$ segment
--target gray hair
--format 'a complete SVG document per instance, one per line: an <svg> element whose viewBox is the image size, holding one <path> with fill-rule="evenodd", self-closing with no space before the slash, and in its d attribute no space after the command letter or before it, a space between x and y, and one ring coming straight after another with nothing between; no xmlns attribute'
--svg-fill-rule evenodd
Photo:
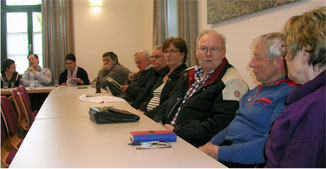
<svg viewBox="0 0 326 169"><path fill-rule="evenodd" d="M222 39L222 48L225 49L226 45L226 39L224 35L217 32L218 31L212 30L204 30L206 31L202 31L198 37L197 36L196 48L198 47L200 38L204 35L210 33L212 33L218 36Z"/></svg>
<svg viewBox="0 0 326 169"><path fill-rule="evenodd" d="M158 46L157 44L154 48L154 49L161 50L162 50L163 47L162 46L164 45L160 44Z"/></svg>
<svg viewBox="0 0 326 169"><path fill-rule="evenodd" d="M150 58L150 54L146 51L141 51L134 54L134 56L135 56L139 54L142 54L143 58L144 57Z"/></svg>
<svg viewBox="0 0 326 169"><path fill-rule="evenodd" d="M277 57L285 57L286 53L287 53L286 48L286 41L283 33L279 32L271 32L273 33L268 33L260 36L255 40L255 44L259 42L265 42L267 50L268 55L271 60L272 60Z"/></svg>

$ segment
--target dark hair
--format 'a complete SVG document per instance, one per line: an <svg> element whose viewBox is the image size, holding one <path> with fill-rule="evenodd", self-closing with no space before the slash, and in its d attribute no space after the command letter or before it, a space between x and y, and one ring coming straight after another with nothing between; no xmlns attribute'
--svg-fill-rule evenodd
<svg viewBox="0 0 326 169"><path fill-rule="evenodd" d="M71 60L75 62L76 60L76 59L75 55L70 53L71 54L67 54L65 57L65 62L67 60Z"/></svg>
<svg viewBox="0 0 326 169"><path fill-rule="evenodd" d="M113 52L109 51L111 52L108 52L104 53L102 58L107 57L105 56L109 56L112 60L112 61L116 61L116 63L120 63L118 62L118 58L117 55Z"/></svg>
<svg viewBox="0 0 326 169"><path fill-rule="evenodd" d="M10 68L11 63L12 64L15 64L15 61L10 59L5 59L2 64L4 65L2 65L3 71L5 71Z"/></svg>
<svg viewBox="0 0 326 169"><path fill-rule="evenodd" d="M39 59L37 54L29 54L27 57L28 60L29 56L33 55L35 58Z"/></svg>
<svg viewBox="0 0 326 169"><path fill-rule="evenodd" d="M185 54L183 61L184 64L186 62L188 50L186 42L181 38L178 37L178 38L171 37L171 38L166 39L163 45L162 50L164 52L168 46L172 43L174 46L180 50L180 52Z"/></svg>

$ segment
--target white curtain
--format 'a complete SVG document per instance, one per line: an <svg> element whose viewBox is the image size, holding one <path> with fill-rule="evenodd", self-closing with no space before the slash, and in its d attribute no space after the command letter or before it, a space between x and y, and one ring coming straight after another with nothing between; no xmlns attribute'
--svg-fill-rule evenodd
<svg viewBox="0 0 326 169"><path fill-rule="evenodd" d="M43 48L43 60L45 67L50 68L52 72L53 79L59 79L60 72L65 69L65 65L64 58L66 54L70 53L74 53L73 15L72 14L72 0L42 0L42 26Z"/></svg>

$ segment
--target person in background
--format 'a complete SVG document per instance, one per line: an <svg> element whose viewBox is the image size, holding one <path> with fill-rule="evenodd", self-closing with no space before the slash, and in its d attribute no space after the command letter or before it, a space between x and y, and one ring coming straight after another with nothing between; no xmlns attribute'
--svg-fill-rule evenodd
<svg viewBox="0 0 326 169"><path fill-rule="evenodd" d="M29 56L28 54L29 65L30 65L24 73L22 77L23 85L26 87L30 86L30 84L32 81L36 81L39 85L40 87L44 86L48 86L52 85L52 81L51 72L49 68L41 68L39 65L39 59L37 54L30 54Z"/></svg>
<svg viewBox="0 0 326 169"><path fill-rule="evenodd" d="M254 47L253 56L248 66L252 68L257 80L262 83L253 89L247 92L240 100L240 106L236 113L236 116L229 125L210 140L211 141L198 149L202 151L221 162L228 167L238 167L242 168L249 167L254 167L265 162L263 151L271 125L275 119L285 107L284 102L287 95L296 87L294 82L286 78L286 71L284 59L286 52L284 34L277 32L273 33L269 33L259 36L253 43Z"/></svg>
<svg viewBox="0 0 326 169"><path fill-rule="evenodd" d="M66 86L67 84L67 79L74 78L78 86L79 85L89 85L90 83L87 72L82 68L76 65L76 58L74 54L67 54L65 58L65 62L67 69L66 69L60 74L59 83L60 86Z"/></svg>
<svg viewBox="0 0 326 169"><path fill-rule="evenodd" d="M151 99L153 96L152 97L153 90L162 84L162 80L165 75L169 72L169 69L165 62L164 55L163 57L162 45L158 45L153 49L151 57L150 55L151 60L152 70L148 77L146 85L141 93L139 93L135 100L136 101L130 105L136 109L139 109L146 101Z"/></svg>
<svg viewBox="0 0 326 169"><path fill-rule="evenodd" d="M181 38L176 38L172 37L165 40L162 48L165 62L169 68L169 72L165 73L162 78L162 83L157 83L152 93L152 97L144 103L140 109L140 111L145 113L148 117L152 118L155 113L162 108L164 108L167 100L171 91L176 88L178 79L182 76L184 71L187 67L185 64L187 58L187 54L188 50L186 42Z"/></svg>
<svg viewBox="0 0 326 169"><path fill-rule="evenodd" d="M128 84L124 85L121 85L121 89L122 93L125 93L124 99L130 103L131 104L134 102L137 97L144 89L148 81L149 77L152 73L153 69L151 65L150 55L145 51L141 51L143 52L138 52L134 55L134 59L136 64L140 71L131 73L128 76Z"/></svg>
<svg viewBox="0 0 326 169"><path fill-rule="evenodd" d="M17 71L16 73L16 68L15 61L10 59L5 59L2 64L2 68L3 70L1 72L1 88L12 88L17 87L22 83L21 81L22 75L20 75Z"/></svg>
<svg viewBox="0 0 326 169"><path fill-rule="evenodd" d="M103 59L103 65L101 69L99 70L98 75L100 82L101 88L106 89L107 86L114 96L117 96L121 94L121 90L112 84L106 78L110 77L114 80L121 85L126 84L128 80L128 75L131 73L130 70L121 65L118 60L118 56L113 52L110 51L103 54L102 61ZM96 84L97 78L95 78L92 82L92 84Z"/></svg>
<svg viewBox="0 0 326 169"><path fill-rule="evenodd" d="M288 70L288 77L301 85L289 94L285 103L287 107L274 122L272 129L265 148L265 154L267 158L267 162L265 167L278 168L326 168L325 151L325 100L326 88L325 83L326 71L326 7L321 7L305 13L301 15L291 17L287 22L284 29L287 45L288 52L285 58Z"/></svg>
<svg viewBox="0 0 326 169"><path fill-rule="evenodd" d="M178 87L170 94L172 94L164 111L164 117L161 121L165 128L176 133L177 135L196 147L200 146L206 143L216 134L227 126L235 116L235 113L239 106L239 100L242 95L249 90L246 83L232 65L230 65L225 56L226 52L226 41L223 35L213 30L203 31L198 37L196 48L196 54L198 61L198 65L187 71L182 78L180 87Z"/></svg>

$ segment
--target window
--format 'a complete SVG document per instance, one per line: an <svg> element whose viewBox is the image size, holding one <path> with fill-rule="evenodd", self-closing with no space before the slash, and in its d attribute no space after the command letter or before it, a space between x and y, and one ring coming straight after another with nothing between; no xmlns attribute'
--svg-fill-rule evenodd
<svg viewBox="0 0 326 169"><path fill-rule="evenodd" d="M178 37L177 26L177 4L176 0L167 0L167 17L168 33L168 37Z"/></svg>
<svg viewBox="0 0 326 169"><path fill-rule="evenodd" d="M27 59L27 55L33 53L39 55L40 66L43 63L42 58L42 25L41 4L41 0L2 0L1 3L1 60L4 60L5 58L9 58L15 61L16 65L17 72L21 74L25 71L29 64Z"/></svg>

